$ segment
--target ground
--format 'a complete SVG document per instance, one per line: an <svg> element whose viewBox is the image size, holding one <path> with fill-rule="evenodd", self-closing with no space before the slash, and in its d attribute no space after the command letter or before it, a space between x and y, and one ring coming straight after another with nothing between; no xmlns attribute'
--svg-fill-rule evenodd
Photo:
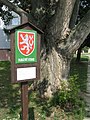
<svg viewBox="0 0 90 120"><path fill-rule="evenodd" d="M57 96L53 99L55 100L53 103L55 104L51 104L51 101L50 99L44 99L40 98L40 97L37 91L32 91L30 86L31 86L29 82L29 120L83 120L84 116L85 116L84 109L84 104L80 104L78 111L77 110L71 111L70 110L70 106L69 104L69 108L68 112L66 109L60 107L61 103L60 104L60 105L55 103L56 100ZM11 84L10 69L10 62L8 61L6 62L0 62L0 120L20 120L21 110L21 104L20 93L21 95L20 88L20 84ZM74 58L71 64L71 68L70 75L73 76L73 75L78 76L78 79L77 79L80 90L84 92L86 89L87 70L87 59L89 59L85 56L79 64L76 63ZM64 99L62 98L62 100L66 100ZM60 94L61 96L61 93Z"/></svg>

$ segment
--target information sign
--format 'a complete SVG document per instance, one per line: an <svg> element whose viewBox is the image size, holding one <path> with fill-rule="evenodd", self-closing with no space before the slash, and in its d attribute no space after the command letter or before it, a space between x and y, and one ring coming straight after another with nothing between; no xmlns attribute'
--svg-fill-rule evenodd
<svg viewBox="0 0 90 120"><path fill-rule="evenodd" d="M15 63L18 64L23 63L21 64L26 63L32 63L37 62L37 32L33 30L26 30L22 29L24 30L17 30L15 33Z"/></svg>
<svg viewBox="0 0 90 120"><path fill-rule="evenodd" d="M40 45L41 35L43 32L38 28L29 22L27 22L25 23L20 25L15 27L16 28L9 29L10 36L11 42L10 40L11 52L11 77L12 83L23 82L25 82L35 80L39 80L40 78Z"/></svg>

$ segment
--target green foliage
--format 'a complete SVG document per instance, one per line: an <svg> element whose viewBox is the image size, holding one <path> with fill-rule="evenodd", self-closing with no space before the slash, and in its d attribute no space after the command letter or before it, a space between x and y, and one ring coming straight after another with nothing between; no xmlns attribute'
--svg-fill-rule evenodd
<svg viewBox="0 0 90 120"><path fill-rule="evenodd" d="M39 1L35 0L8 0L17 6L21 8L25 11L30 14L32 14L32 15L36 21L36 22L38 21L41 25L41 21L42 22L44 21L45 23L44 19L47 21L46 19L48 19L53 15L54 15L57 8L57 5L59 4L57 4L59 0L37 0ZM79 12L78 19L77 21L81 21L80 20L90 8L90 0L80 0L80 8ZM0 15L5 23L6 24L10 23L9 22L13 17L11 11L7 6L4 11L4 9L2 9L3 7L2 3L0 6Z"/></svg>
<svg viewBox="0 0 90 120"><path fill-rule="evenodd" d="M29 99L30 103L29 104L30 111L31 113L29 115L31 119L29 120L35 120L33 119L40 120L46 120L49 118L52 120L83 120L84 113L84 109L85 105L82 99L79 94L81 90L85 88L84 87L83 84L86 83L87 65L87 61L84 61L86 59L81 59L83 60L83 63L79 64L75 64L75 61L73 61L71 66L72 70L72 77L67 81L61 81L61 90L56 92L54 95L55 96L51 99L44 99L39 96L37 91L32 91L30 88L29 95ZM16 84L14 85L11 84L10 77L10 62L0 62L0 101L0 120L11 120L9 119L16 120L21 120L20 117L21 110L20 91L20 86ZM30 85L31 87L31 82ZM82 89L81 88L82 86Z"/></svg>
<svg viewBox="0 0 90 120"><path fill-rule="evenodd" d="M14 85L11 84L10 71L10 62L8 61L0 61L0 120L11 120L9 119L15 120L19 120L20 106L21 105L19 101L20 101L20 96L19 85L16 84Z"/></svg>
<svg viewBox="0 0 90 120"><path fill-rule="evenodd" d="M62 86L61 90L56 92L54 95L54 96L51 101L51 104L55 106L57 106L58 105L66 111L69 112L74 111L72 112L79 110L78 112L80 112L79 108L82 108L82 103L83 105L82 99L79 95L80 90L79 87L78 83L77 82L77 78L79 77L76 76L74 76L70 78L68 82L64 81L62 81L62 85L60 86Z"/></svg>
<svg viewBox="0 0 90 120"><path fill-rule="evenodd" d="M87 74L88 60L88 55L87 57L84 53L81 57L81 59L80 63L78 63L76 62L76 58L72 59L70 67L70 74L71 76L76 75L78 76L77 81L79 85L81 91L84 92L86 91L86 86L87 78Z"/></svg>
<svg viewBox="0 0 90 120"><path fill-rule="evenodd" d="M85 53L87 53L89 48L90 47L85 46L83 49Z"/></svg>

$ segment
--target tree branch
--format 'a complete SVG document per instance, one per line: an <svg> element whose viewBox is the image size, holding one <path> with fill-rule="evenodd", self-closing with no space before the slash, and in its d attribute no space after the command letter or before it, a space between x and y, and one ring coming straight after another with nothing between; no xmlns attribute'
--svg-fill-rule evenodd
<svg viewBox="0 0 90 120"><path fill-rule="evenodd" d="M47 25L47 29L46 30L48 31L45 31L49 34L47 34L47 38L46 38L48 42L50 39L50 41L49 45L51 42L51 40L52 39L54 45L55 42L57 44L58 42L58 44L62 42L62 40L66 38L67 32L69 30L68 27L69 29L69 24L72 13L75 3L76 0L59 0L58 2L57 9L54 16L52 16L52 17L49 21ZM50 36L52 37L51 39L50 37ZM49 35L49 38L48 37Z"/></svg>
<svg viewBox="0 0 90 120"><path fill-rule="evenodd" d="M23 17L24 16L27 20L28 16L28 13L26 12L22 9L17 6L16 6L12 3L7 0L0 0L0 4L1 3L9 7L10 9L18 14Z"/></svg>
<svg viewBox="0 0 90 120"><path fill-rule="evenodd" d="M73 11L71 17L69 25L69 28L72 29L75 27L76 22L79 9L80 1L81 0L76 0Z"/></svg>
<svg viewBox="0 0 90 120"><path fill-rule="evenodd" d="M66 49L67 52L72 53L79 48L82 43L83 43L85 39L88 35L90 32L90 9L81 21L75 28L76 29L73 29L67 40Z"/></svg>

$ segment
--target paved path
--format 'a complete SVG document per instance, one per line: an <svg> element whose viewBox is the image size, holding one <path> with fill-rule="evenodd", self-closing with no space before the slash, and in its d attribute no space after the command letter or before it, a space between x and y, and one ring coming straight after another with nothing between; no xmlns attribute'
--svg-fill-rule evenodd
<svg viewBox="0 0 90 120"><path fill-rule="evenodd" d="M82 120L90 120L90 118L85 118Z"/></svg>
<svg viewBox="0 0 90 120"><path fill-rule="evenodd" d="M88 65L87 78L87 87L85 96L86 106L86 113L87 117L83 119L86 120L90 120L90 55L89 57Z"/></svg>

